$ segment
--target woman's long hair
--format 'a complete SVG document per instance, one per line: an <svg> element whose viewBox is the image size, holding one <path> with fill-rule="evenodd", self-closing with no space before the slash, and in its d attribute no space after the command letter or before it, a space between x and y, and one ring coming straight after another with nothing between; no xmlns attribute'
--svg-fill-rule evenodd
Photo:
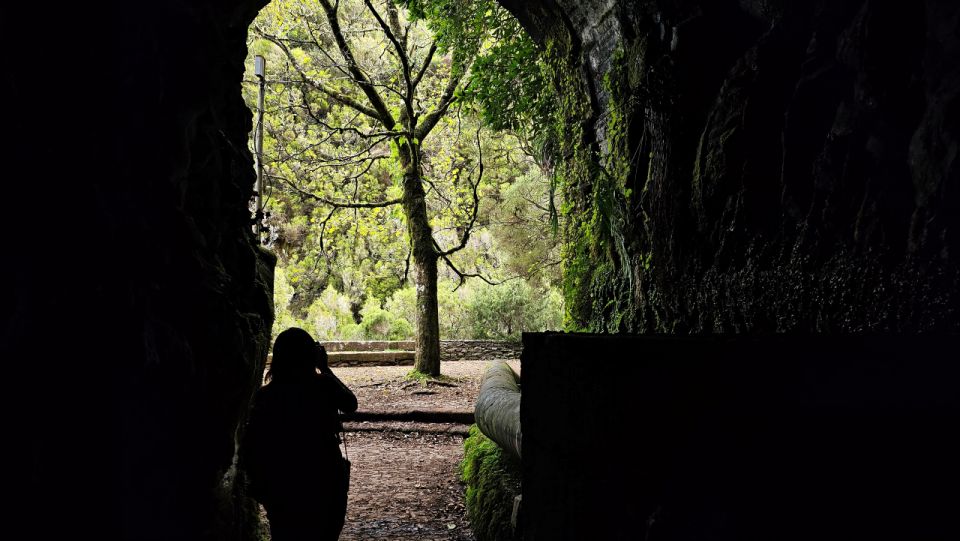
<svg viewBox="0 0 960 541"><path fill-rule="evenodd" d="M266 376L267 381L293 381L316 376L317 347L321 347L304 329L293 327L280 332L274 344L272 361Z"/></svg>

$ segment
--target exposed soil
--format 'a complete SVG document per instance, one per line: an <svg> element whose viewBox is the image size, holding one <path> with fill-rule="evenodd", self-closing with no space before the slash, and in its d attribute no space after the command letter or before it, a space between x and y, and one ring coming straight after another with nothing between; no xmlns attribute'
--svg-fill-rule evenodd
<svg viewBox="0 0 960 541"><path fill-rule="evenodd" d="M404 377L413 369L409 366L343 367L333 369L340 379L352 389L357 396L361 411L436 410L473 412L483 372L491 361L457 361L444 363L441 368L442 376L440 382L428 381L424 383L408 380ZM519 362L515 360L506 361L519 373Z"/></svg>
<svg viewBox="0 0 960 541"><path fill-rule="evenodd" d="M344 541L377 540L415 540L470 541L474 539L465 515L464 486L459 478L459 464L463 457L463 441L469 426L455 423L395 422L358 422L346 422L348 455L353 464L346 522L340 539ZM360 412L438 411L472 412L483 373L490 361L456 361L442 364L441 370L444 376L439 382L415 382L405 378L411 366L355 367L334 368L334 372L356 393ZM512 367L519 373L519 361L508 360Z"/></svg>
<svg viewBox="0 0 960 541"><path fill-rule="evenodd" d="M465 516L464 487L458 477L458 465L462 457L463 437L457 435L423 434L415 432L367 432L348 434L348 449L353 465L346 523L340 539L353 541L378 539L401 540L438 540L461 541L474 540Z"/></svg>

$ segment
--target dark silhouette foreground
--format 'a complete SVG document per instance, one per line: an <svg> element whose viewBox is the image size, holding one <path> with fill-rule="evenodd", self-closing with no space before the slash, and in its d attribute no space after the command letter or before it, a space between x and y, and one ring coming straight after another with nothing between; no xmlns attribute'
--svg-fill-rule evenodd
<svg viewBox="0 0 960 541"><path fill-rule="evenodd" d="M266 508L273 540L337 540L344 523L349 482L349 465L341 454L339 434L342 429L338 412L354 412L357 408L356 396L328 369L326 350L303 329L291 328L281 333L274 344L273 359L267 375L268 382L255 396L241 450L241 460L250 480L251 495Z"/></svg>

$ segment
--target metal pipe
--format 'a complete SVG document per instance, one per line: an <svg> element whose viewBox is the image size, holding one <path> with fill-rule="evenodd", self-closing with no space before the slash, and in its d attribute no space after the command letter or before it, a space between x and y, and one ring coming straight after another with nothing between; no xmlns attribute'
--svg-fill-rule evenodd
<svg viewBox="0 0 960 541"><path fill-rule="evenodd" d="M520 411L521 393L519 383L519 377L507 363L502 361L490 364L484 375L474 413L475 421L482 433L518 459L521 459L522 435L520 420Z"/></svg>

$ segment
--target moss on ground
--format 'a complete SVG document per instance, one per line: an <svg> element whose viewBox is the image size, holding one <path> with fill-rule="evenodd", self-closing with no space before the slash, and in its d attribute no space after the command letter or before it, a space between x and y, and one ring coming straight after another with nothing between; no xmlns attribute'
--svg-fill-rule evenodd
<svg viewBox="0 0 960 541"><path fill-rule="evenodd" d="M460 380L444 375L434 376L418 371L414 369L408 372L404 377L405 380L412 381L416 381L422 384L424 384L429 381L433 381L447 383L460 383Z"/></svg>
<svg viewBox="0 0 960 541"><path fill-rule="evenodd" d="M520 495L520 463L490 440L475 425L470 428L470 434L464 443L464 458L461 464L461 477L467 485L466 494L467 514L477 541L512 541L518 538L511 522L515 496Z"/></svg>

